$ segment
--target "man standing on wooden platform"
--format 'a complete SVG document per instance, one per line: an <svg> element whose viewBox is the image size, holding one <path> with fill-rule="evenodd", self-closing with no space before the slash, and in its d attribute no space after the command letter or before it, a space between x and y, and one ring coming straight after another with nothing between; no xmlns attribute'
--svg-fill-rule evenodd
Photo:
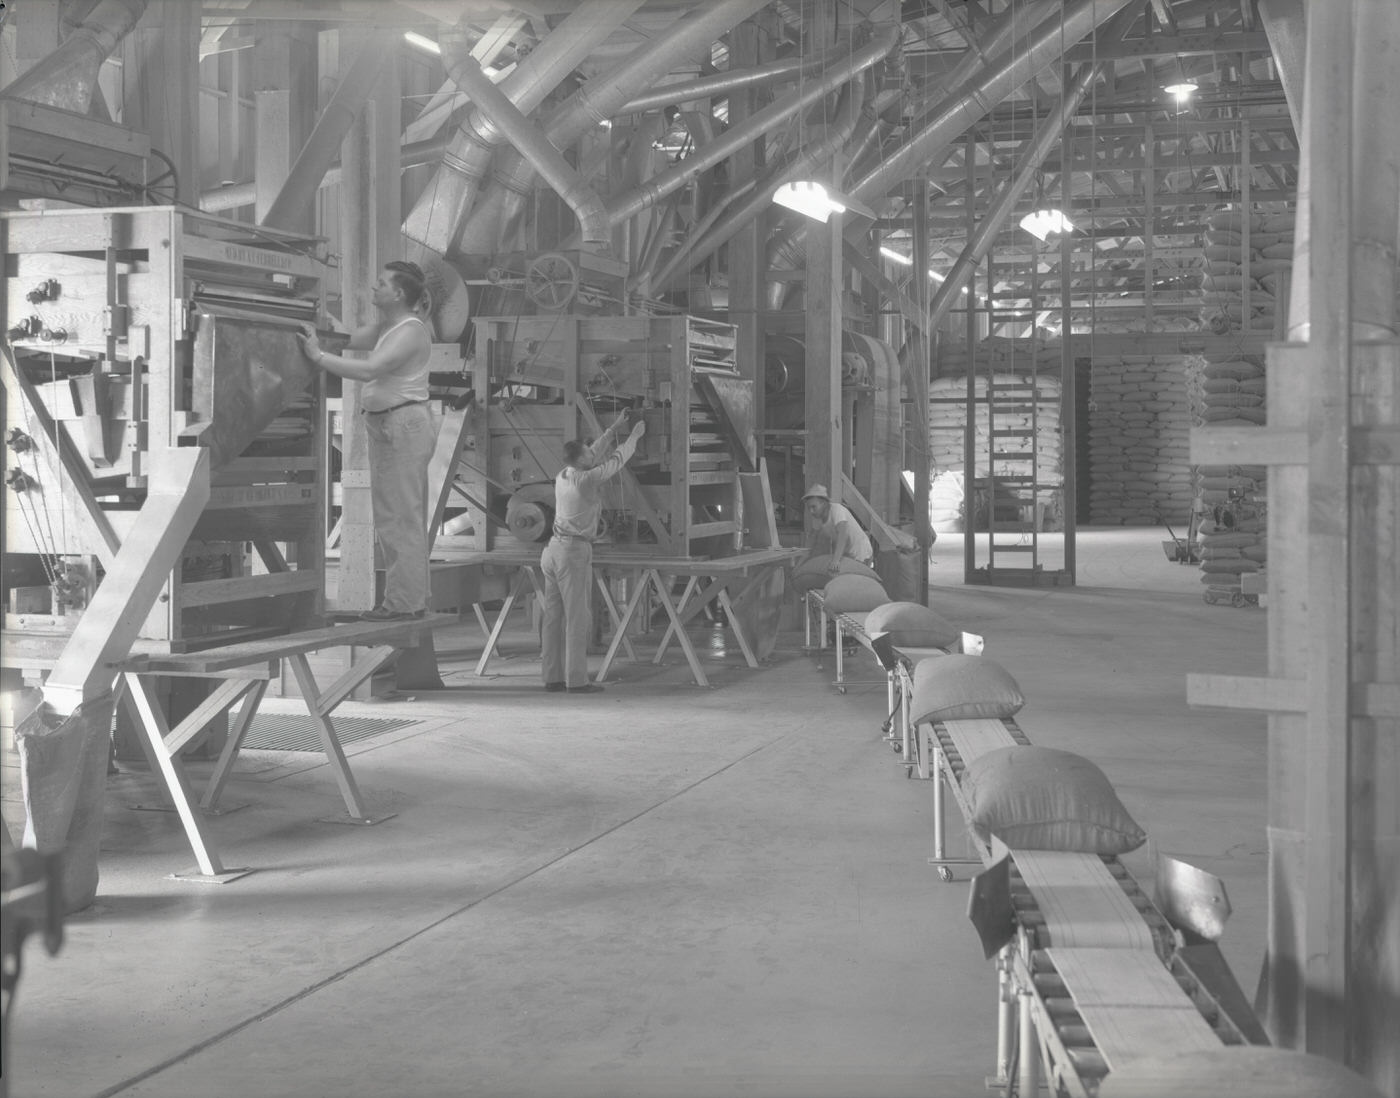
<svg viewBox="0 0 1400 1098"><path fill-rule="evenodd" d="M360 405L366 421L369 450L371 499L375 534L386 576L382 603L360 615L364 620L386 622L419 618L425 615L429 584L427 516L429 490L428 469L436 443L437 424L429 400L429 366L432 339L424 319L432 308L421 268L412 262L394 261L385 265L372 291L374 304L381 314L380 322L362 327L352 334L348 348L370 352L365 359L350 359L321 350L314 329L307 326L300 336L304 352L313 364L343 378L364 383Z"/></svg>
<svg viewBox="0 0 1400 1098"><path fill-rule="evenodd" d="M591 447L575 439L564 443L565 466L555 478L555 510L552 535L540 558L544 583L544 601L542 631L542 675L546 692L599 693L604 688L588 682L587 645L591 622L592 547L601 516L603 483L618 475L633 455L646 426L640 419L626 440L610 454L620 428L624 427L628 416L625 410Z"/></svg>

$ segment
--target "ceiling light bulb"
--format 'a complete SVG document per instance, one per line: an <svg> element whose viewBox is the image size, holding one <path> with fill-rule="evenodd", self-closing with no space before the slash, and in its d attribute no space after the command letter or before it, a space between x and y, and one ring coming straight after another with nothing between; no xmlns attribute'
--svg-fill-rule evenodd
<svg viewBox="0 0 1400 1098"><path fill-rule="evenodd" d="M828 221L832 213L844 212L845 206L831 198L823 184L811 181L799 181L784 184L777 188L772 199L778 204L824 223Z"/></svg>
<svg viewBox="0 0 1400 1098"><path fill-rule="evenodd" d="M1183 102L1189 99L1192 94L1199 89L1195 83L1188 81L1183 81L1163 88L1167 93L1172 95L1179 102Z"/></svg>

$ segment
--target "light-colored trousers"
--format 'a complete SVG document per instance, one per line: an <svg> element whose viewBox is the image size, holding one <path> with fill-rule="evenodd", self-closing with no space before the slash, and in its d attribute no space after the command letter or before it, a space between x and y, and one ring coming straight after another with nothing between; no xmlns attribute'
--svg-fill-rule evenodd
<svg viewBox="0 0 1400 1098"><path fill-rule="evenodd" d="M381 606L393 612L414 612L426 609L429 582L427 517L429 489L428 469L436 444L436 418L429 403L419 403L364 417L367 431L371 494L375 535L385 573L385 588Z"/></svg>
<svg viewBox="0 0 1400 1098"><path fill-rule="evenodd" d="M541 554L541 569L544 580L544 600L541 645L543 682L548 683L564 682L568 687L584 686L588 683L587 648L591 627L592 543L581 539L552 537Z"/></svg>

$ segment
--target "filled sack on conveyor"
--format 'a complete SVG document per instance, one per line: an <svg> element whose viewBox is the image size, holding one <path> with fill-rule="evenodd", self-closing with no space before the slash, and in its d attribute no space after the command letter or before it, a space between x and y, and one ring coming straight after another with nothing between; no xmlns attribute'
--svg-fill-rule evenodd
<svg viewBox="0 0 1400 1098"><path fill-rule="evenodd" d="M1010 717L1023 707L1025 700L1014 678L999 663L982 656L957 654L921 660L915 667L909 717L916 724L922 721Z"/></svg>
<svg viewBox="0 0 1400 1098"><path fill-rule="evenodd" d="M1135 850L1146 841L1146 834L1125 809L1104 772L1089 760L1072 752L1020 744L988 752L969 762L960 786L970 806L973 831L986 843L992 835L1014 849L1116 855Z"/></svg>
<svg viewBox="0 0 1400 1098"><path fill-rule="evenodd" d="M930 608L917 602L895 601L878 606L871 611L865 621L864 628L868 636L887 635L894 647L952 649L961 642L961 629Z"/></svg>
<svg viewBox="0 0 1400 1098"><path fill-rule="evenodd" d="M823 604L828 613L835 614L868 612L890 601L889 595L879 580L862 575L848 574L835 576L823 587Z"/></svg>

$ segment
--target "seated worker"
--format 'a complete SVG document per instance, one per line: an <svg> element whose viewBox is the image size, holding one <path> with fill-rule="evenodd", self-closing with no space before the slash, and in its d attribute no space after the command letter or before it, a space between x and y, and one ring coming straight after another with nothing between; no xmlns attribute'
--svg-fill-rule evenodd
<svg viewBox="0 0 1400 1098"><path fill-rule="evenodd" d="M803 499L809 522L808 551L806 559L826 554L830 555L828 570L834 576L839 570L839 563L845 556L873 567L874 553L870 538L849 510L842 505L831 501L827 488L817 483L807 490Z"/></svg>
<svg viewBox="0 0 1400 1098"><path fill-rule="evenodd" d="M606 481L618 475L634 453L646 425L639 419L626 440L608 455L628 417L625 410L591 447L573 439L564 443L565 466L555 478L555 515L552 536L541 555L544 590L541 649L544 690L553 692L598 693L604 688L588 682L587 645L591 625L592 549L602 510L601 490Z"/></svg>

